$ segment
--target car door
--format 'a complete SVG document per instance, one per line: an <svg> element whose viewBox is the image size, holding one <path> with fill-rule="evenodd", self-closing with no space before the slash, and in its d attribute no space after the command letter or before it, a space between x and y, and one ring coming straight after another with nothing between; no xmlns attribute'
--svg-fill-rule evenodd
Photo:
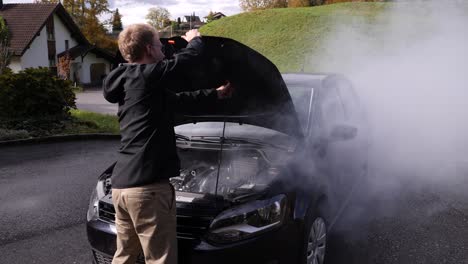
<svg viewBox="0 0 468 264"><path fill-rule="evenodd" d="M345 89L351 89L351 85L345 86L346 82L340 82L340 77L330 76L322 80L322 85L318 91L316 107L314 113L312 127L310 137L313 154L319 171L326 176L329 192L329 198L335 209L339 209L342 205L349 197L357 181L362 175L364 159L362 155L362 145L361 140L359 118L356 117L361 110L355 108L358 104L353 96Z"/></svg>

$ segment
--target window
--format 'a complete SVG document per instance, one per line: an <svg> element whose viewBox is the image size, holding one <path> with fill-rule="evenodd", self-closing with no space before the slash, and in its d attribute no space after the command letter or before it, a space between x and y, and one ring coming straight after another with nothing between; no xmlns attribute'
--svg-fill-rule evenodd
<svg viewBox="0 0 468 264"><path fill-rule="evenodd" d="M53 16L47 20L46 27L47 39L51 41L53 41L55 40L55 36L54 23Z"/></svg>
<svg viewBox="0 0 468 264"><path fill-rule="evenodd" d="M69 50L69 40L65 40L65 50Z"/></svg>
<svg viewBox="0 0 468 264"><path fill-rule="evenodd" d="M56 67L56 61L54 57L53 59L49 59L49 67Z"/></svg>
<svg viewBox="0 0 468 264"><path fill-rule="evenodd" d="M288 85L290 95L294 104L295 109L298 116L299 121L303 129L303 133L307 133L309 129L310 116L312 113L312 101L314 93L314 88L292 85Z"/></svg>
<svg viewBox="0 0 468 264"><path fill-rule="evenodd" d="M340 124L344 124L346 119L344 108L339 96L339 93L336 87L325 87L321 90L320 103L321 106L320 109L322 115L321 118L322 118L321 123L322 129L324 129L325 135L329 135L334 127Z"/></svg>

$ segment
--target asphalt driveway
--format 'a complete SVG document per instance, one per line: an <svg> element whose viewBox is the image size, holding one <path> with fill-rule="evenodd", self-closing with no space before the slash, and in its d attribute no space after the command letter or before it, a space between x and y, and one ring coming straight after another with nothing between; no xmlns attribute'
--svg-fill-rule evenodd
<svg viewBox="0 0 468 264"><path fill-rule="evenodd" d="M89 196L99 174L114 160L118 142L114 140L92 140L10 147L0 147L0 263L16 264L33 263L91 263L91 257L85 231L86 214ZM387 194L372 196L357 195L336 226L337 232L333 235L329 255L329 264L369 263L374 264L406 263L411 264L449 263L454 264L468 264L468 198L466 181L461 181L453 186L417 186L410 183ZM367 193L363 185L358 194Z"/></svg>
<svg viewBox="0 0 468 264"><path fill-rule="evenodd" d="M77 98L76 103L78 109L80 109L99 113L106 114L116 115L118 109L116 104L111 104L104 99L103 94L101 89L93 89L91 90L86 90L82 92L77 94Z"/></svg>
<svg viewBox="0 0 468 264"><path fill-rule="evenodd" d="M116 157L115 153L118 147L118 141L112 140L91 141L39 144L30 146L0 147L0 263L10 264L49 263L91 263L91 257L86 238L85 229L86 214L89 198L98 176Z"/></svg>

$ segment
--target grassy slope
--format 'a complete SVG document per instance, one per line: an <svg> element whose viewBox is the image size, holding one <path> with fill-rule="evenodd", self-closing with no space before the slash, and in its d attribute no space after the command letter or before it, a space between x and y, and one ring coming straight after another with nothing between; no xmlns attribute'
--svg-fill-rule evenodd
<svg viewBox="0 0 468 264"><path fill-rule="evenodd" d="M419 20L424 22L420 26L425 29L433 27L429 21L424 21L424 17L425 7L405 4L385 3L362 3L355 2L327 5L317 7L276 9L244 13L215 21L201 28L202 34L207 35L228 37L241 42L257 50L275 63L282 72L298 72L303 71L308 72L321 71L319 64L320 59L336 58L336 49L347 49L347 43L340 43L335 40L332 47L328 46L330 39L335 37L337 29L347 32L360 32L354 35L353 41L357 44L364 34L365 43L379 49L391 46L382 36L389 34L385 30L387 24L398 22L402 28L414 26L415 21L419 24ZM404 32L403 38L417 35L419 38L423 38L424 30L416 30ZM389 16L390 10L394 10L398 7L398 12L393 12ZM419 18L415 19L415 12L419 14Z"/></svg>
<svg viewBox="0 0 468 264"><path fill-rule="evenodd" d="M309 8L298 8L276 9L246 13L235 16L227 17L204 26L200 31L205 35L222 36L231 38L241 42L255 49L270 59L279 67L281 71L289 71L296 72L302 70L304 62L304 52L312 56L320 50L327 35L338 20L342 20L354 16L360 16L372 20L375 15L385 8L385 4L381 3L368 3L350 4L338 4Z"/></svg>

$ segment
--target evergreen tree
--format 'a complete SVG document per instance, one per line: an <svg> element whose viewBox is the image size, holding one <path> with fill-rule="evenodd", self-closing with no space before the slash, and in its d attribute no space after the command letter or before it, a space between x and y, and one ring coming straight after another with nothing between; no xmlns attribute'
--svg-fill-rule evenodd
<svg viewBox="0 0 468 264"><path fill-rule="evenodd" d="M12 56L9 46L9 32L5 22L3 18L0 15L0 74L2 74L4 69L7 67L10 62L11 54Z"/></svg>
<svg viewBox="0 0 468 264"><path fill-rule="evenodd" d="M112 32L119 32L123 30L122 21L122 17L120 13L119 12L118 7L114 13L112 21Z"/></svg>

